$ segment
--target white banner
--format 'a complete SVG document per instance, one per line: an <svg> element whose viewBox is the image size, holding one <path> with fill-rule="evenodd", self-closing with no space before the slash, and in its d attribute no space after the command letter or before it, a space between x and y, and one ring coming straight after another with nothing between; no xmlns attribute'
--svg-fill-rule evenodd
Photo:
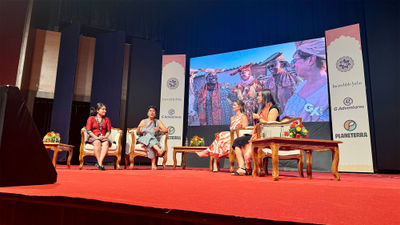
<svg viewBox="0 0 400 225"><path fill-rule="evenodd" d="M184 102L185 86L185 77L186 55L163 55L162 64L162 80L160 104L160 119L167 127L171 128L167 144L168 146L167 165L173 165L173 146L182 146ZM177 165L181 164L181 153L177 157ZM158 163L162 163L161 159Z"/></svg>
<svg viewBox="0 0 400 225"><path fill-rule="evenodd" d="M366 92L361 45L359 24L353 25L326 31L327 56L330 93L330 101L333 139L342 141L344 143L339 145L340 152L339 171L368 172L373 172L373 168L368 111Z"/></svg>

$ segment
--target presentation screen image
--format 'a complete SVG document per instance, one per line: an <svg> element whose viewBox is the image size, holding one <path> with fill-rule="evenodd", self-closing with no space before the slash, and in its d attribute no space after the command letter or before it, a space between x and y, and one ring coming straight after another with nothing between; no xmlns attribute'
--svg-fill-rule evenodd
<svg viewBox="0 0 400 225"><path fill-rule="evenodd" d="M230 125L230 119L234 114L232 105L235 100L242 100L245 105L245 113L251 124L253 120L252 115L259 107L257 103L257 93L265 89L271 89L279 110L280 118L287 116L294 117L301 117L304 122L314 122L329 121L329 106L327 80L326 65L325 38L316 38L307 40L262 47L225 53L191 58L190 63L188 126Z"/></svg>

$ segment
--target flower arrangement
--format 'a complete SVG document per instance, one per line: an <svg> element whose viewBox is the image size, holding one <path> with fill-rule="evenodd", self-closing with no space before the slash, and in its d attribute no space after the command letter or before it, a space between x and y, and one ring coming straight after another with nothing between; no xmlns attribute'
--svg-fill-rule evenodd
<svg viewBox="0 0 400 225"><path fill-rule="evenodd" d="M60 134L53 131L50 131L52 132L48 132L45 136L44 135L43 142L52 143L60 143L61 137L60 139Z"/></svg>
<svg viewBox="0 0 400 225"><path fill-rule="evenodd" d="M294 121L290 126L290 127L289 131L287 131L283 134L287 137L298 138L308 138L308 131L304 126L304 125L300 123L300 124L296 121Z"/></svg>
<svg viewBox="0 0 400 225"><path fill-rule="evenodd" d="M190 146L204 146L204 139L200 137L196 136L195 136L191 139L190 144Z"/></svg>

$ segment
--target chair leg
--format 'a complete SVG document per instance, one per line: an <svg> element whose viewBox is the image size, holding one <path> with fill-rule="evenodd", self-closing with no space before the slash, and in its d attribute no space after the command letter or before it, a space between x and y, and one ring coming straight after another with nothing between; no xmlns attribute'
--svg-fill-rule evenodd
<svg viewBox="0 0 400 225"><path fill-rule="evenodd" d="M83 157L80 157L80 161L79 159L80 163L79 168L81 170L83 166L84 161Z"/></svg>
<svg viewBox="0 0 400 225"><path fill-rule="evenodd" d="M129 168L132 169L133 169L134 165L134 161L135 155L133 154L129 156L130 165Z"/></svg>
<svg viewBox="0 0 400 225"><path fill-rule="evenodd" d="M214 171L213 170L213 158L210 154L209 168L210 172Z"/></svg>
<svg viewBox="0 0 400 225"><path fill-rule="evenodd" d="M301 154L298 160L298 170L300 177L304 177L303 171L304 161L304 156Z"/></svg>
<svg viewBox="0 0 400 225"><path fill-rule="evenodd" d="M116 158L116 169L120 169L120 165L121 157L119 154Z"/></svg>

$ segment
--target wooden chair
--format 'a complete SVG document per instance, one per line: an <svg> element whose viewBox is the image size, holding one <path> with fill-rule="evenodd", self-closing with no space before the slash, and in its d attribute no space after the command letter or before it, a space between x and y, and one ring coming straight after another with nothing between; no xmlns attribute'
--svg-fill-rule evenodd
<svg viewBox="0 0 400 225"><path fill-rule="evenodd" d="M112 144L109 148L109 150L106 155L106 157L114 157L114 169L120 168L119 164L121 159L121 146L122 132L120 129L116 128L112 128L109 136L109 140L113 143ZM81 135L80 156L79 155L80 164L79 169L82 169L84 162L84 157L89 156L95 156L94 153L93 148L94 146L85 142L88 140L89 136L85 127L84 126L81 130Z"/></svg>
<svg viewBox="0 0 400 225"><path fill-rule="evenodd" d="M140 157L148 157L147 152L146 146L140 143L137 143L136 139L137 141L138 136L136 132L138 128L128 128L127 131L126 143L125 152L125 169L130 161L129 169L133 169L134 165L134 158L139 156ZM166 151L163 157L163 167L164 169L167 161L168 148L167 144L168 136L168 132L160 135L160 140L161 148ZM158 158L157 156L157 162L158 160L159 156Z"/></svg>
<svg viewBox="0 0 400 225"><path fill-rule="evenodd" d="M300 118L285 117L279 122L275 122L259 123L257 126L257 138L276 137L285 137L284 132L289 130L292 123L296 121L300 124L303 120ZM279 159L286 160L297 160L298 171L300 176L304 177L303 173L304 157L303 151L299 150L291 150L289 151L279 151L278 153ZM268 173L268 158L272 158L272 152L270 148L265 148L261 151L258 151L259 162L264 163L264 170L267 175ZM262 165L259 165L259 168L263 168Z"/></svg>
<svg viewBox="0 0 400 225"><path fill-rule="evenodd" d="M232 147L233 141L238 137L242 136L246 134L251 134L253 127L248 127L244 128L240 128L235 130L231 130L230 133L231 142L229 154L226 156L221 158L229 158L230 166L230 172L232 173L234 170L234 163L236 156L236 155L233 148ZM209 164L210 171L213 171L213 160L214 160L212 156L210 156L210 166ZM218 134L219 136L219 133L216 133L215 135L216 139ZM219 165L218 168L219 170Z"/></svg>

